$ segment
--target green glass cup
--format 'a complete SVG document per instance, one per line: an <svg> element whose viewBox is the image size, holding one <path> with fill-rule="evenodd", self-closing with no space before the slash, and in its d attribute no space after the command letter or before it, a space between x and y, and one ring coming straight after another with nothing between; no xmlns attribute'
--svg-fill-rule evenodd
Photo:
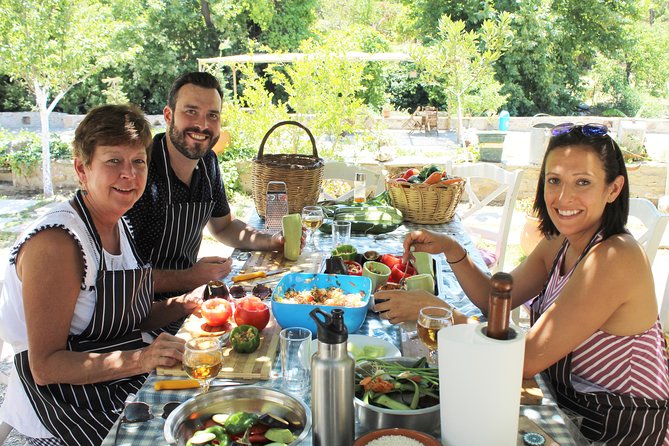
<svg viewBox="0 0 669 446"><path fill-rule="evenodd" d="M390 268L384 264L380 262L372 261L368 261L364 263L363 268L362 275L371 279L372 283L372 289L374 293L377 289L381 286L387 283L391 272Z"/></svg>
<svg viewBox="0 0 669 446"><path fill-rule="evenodd" d="M433 278L431 274L417 274L407 278L406 277L405 284L407 290L424 290L433 294L434 294L435 290L435 283Z"/></svg>

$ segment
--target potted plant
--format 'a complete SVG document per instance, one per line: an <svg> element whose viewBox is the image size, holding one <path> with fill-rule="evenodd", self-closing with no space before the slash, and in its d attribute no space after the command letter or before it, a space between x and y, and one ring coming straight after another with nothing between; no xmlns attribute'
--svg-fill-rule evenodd
<svg viewBox="0 0 669 446"><path fill-rule="evenodd" d="M539 230L539 220L534 213L533 207L534 199L529 198L518 199L516 203L516 209L524 213L525 221L520 237L520 242L521 250L526 256L530 254L539 242L543 236Z"/></svg>
<svg viewBox="0 0 669 446"><path fill-rule="evenodd" d="M393 112L393 106L389 103L385 103L382 108L382 117L385 118L389 118L391 115L392 110Z"/></svg>

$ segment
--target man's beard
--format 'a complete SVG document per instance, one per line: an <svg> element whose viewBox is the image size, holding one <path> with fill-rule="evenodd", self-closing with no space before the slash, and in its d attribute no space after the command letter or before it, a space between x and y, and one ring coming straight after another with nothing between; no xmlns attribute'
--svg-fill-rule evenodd
<svg viewBox="0 0 669 446"><path fill-rule="evenodd" d="M176 126L173 125L168 128L168 133L170 140L176 149L184 156L192 160L198 160L204 156L216 143L221 135L213 138L210 130L200 130L196 128L188 128L181 131L177 131ZM186 135L187 132L194 132L204 134L211 138L200 143L194 142L191 148L186 141L187 136Z"/></svg>

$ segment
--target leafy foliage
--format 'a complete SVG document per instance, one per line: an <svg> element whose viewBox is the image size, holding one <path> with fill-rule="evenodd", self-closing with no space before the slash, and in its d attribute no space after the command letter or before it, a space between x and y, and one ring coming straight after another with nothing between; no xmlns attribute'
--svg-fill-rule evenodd
<svg viewBox="0 0 669 446"><path fill-rule="evenodd" d="M289 97L288 104L298 115L298 120L308 120L308 126L316 135L327 135L332 142L332 147L324 151L324 156L335 157L336 148L345 134L351 134L362 127L367 114L363 108L363 102L359 95L364 89L362 82L365 63L347 61L345 55L346 48L342 48L341 42L345 42L345 36L333 34L328 35L328 40L320 45L310 40L303 44L302 51L313 56L296 62L279 70L275 68L271 70L274 82L282 85Z"/></svg>
<svg viewBox="0 0 669 446"><path fill-rule="evenodd" d="M498 93L501 85L493 80L494 72L492 66L511 44L512 36L509 26L511 19L510 14L502 13L497 21L487 20L482 23L480 32L465 30L465 21L455 21L445 14L439 21L438 35L432 45L413 48L412 55L420 70L420 74L423 84L433 88L439 88L448 99L456 105L458 112L458 140L461 141L462 129L463 101L464 96L476 92L480 94L484 89L487 94L483 107L494 110L505 100ZM491 100L494 108L490 104Z"/></svg>
<svg viewBox="0 0 669 446"><path fill-rule="evenodd" d="M26 131L21 131L16 134L5 131L0 129L0 166L8 167L14 172L26 176L31 174L37 167L42 160L41 141L40 136L34 132ZM51 154L51 160L71 159L72 154L70 145L62 140L57 134L52 134L50 138Z"/></svg>

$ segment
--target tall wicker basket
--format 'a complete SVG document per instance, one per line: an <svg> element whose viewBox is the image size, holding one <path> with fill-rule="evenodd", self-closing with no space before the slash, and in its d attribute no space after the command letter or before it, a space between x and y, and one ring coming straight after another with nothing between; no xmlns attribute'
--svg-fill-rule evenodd
<svg viewBox="0 0 669 446"><path fill-rule="evenodd" d="M386 186L392 205L402 212L406 221L419 224L439 224L446 223L452 220L467 181L463 178L448 184L437 183L432 185L401 182L391 179L386 179Z"/></svg>
<svg viewBox="0 0 669 446"><path fill-rule="evenodd" d="M280 181L286 184L288 203L290 213L300 213L304 206L313 205L317 202L323 178L324 161L318 155L315 139L309 129L301 123L294 121L281 121L270 128L264 136L260 145L258 155L252 159L252 189L255 206L259 215L264 219L266 208L267 186L270 181ZM308 135L312 145L313 152L311 156L300 154L264 154L264 150L267 139L274 130L283 125L294 125L303 129Z"/></svg>

